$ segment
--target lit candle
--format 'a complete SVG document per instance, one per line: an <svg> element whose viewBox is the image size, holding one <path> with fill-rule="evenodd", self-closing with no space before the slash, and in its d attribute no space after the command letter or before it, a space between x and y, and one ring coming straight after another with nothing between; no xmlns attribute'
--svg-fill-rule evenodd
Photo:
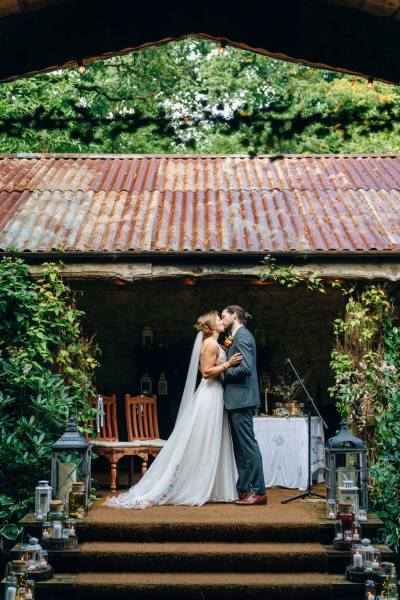
<svg viewBox="0 0 400 600"><path fill-rule="evenodd" d="M367 600L375 600L376 597L374 593L372 592L367 592Z"/></svg>
<svg viewBox="0 0 400 600"><path fill-rule="evenodd" d="M335 513L332 511L330 511L328 515L328 518L333 519L335 518Z"/></svg>
<svg viewBox="0 0 400 600"><path fill-rule="evenodd" d="M362 568L362 556L360 552L356 551L353 556L353 567L359 569L357 568Z"/></svg>
<svg viewBox="0 0 400 600"><path fill-rule="evenodd" d="M359 541L360 540L360 536L358 532L354 532L356 533L353 533L352 539L355 541Z"/></svg>
<svg viewBox="0 0 400 600"><path fill-rule="evenodd" d="M379 562L375 560L372 563L372 570L377 571L378 571L379 567Z"/></svg>

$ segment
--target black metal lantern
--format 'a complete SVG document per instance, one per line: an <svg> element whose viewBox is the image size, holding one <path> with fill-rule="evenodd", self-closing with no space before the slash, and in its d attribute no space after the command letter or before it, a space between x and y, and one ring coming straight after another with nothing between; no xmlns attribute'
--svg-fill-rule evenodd
<svg viewBox="0 0 400 600"><path fill-rule="evenodd" d="M68 420L68 424L65 433L52 445L51 483L54 498L62 500L68 505L68 495L72 488L72 484L82 480L84 484L86 507L90 508L91 466L91 447L87 440L79 433L76 419L72 417Z"/></svg>
<svg viewBox="0 0 400 600"><path fill-rule="evenodd" d="M327 500L333 500L338 503L346 501L346 491L349 487L349 481L353 484L352 489L357 488L358 500L359 509L368 510L367 465L366 449L362 440L353 435L349 430L345 421L342 421L340 430L338 434L328 440L326 446L326 474Z"/></svg>

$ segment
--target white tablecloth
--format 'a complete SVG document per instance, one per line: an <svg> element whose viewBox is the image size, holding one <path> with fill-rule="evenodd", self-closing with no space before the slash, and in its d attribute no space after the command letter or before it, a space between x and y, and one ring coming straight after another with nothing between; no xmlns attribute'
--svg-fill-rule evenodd
<svg viewBox="0 0 400 600"><path fill-rule="evenodd" d="M308 449L307 426L307 418L296 418L254 417L254 430L262 455L266 487L277 486L303 490L307 488ZM323 482L323 468L325 464L325 444L323 427L320 417L311 417L311 466L313 477L319 482Z"/></svg>

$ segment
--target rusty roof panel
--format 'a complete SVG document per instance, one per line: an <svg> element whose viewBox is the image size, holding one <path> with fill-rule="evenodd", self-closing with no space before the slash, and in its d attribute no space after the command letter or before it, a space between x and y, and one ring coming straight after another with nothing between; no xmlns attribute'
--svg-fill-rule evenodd
<svg viewBox="0 0 400 600"><path fill-rule="evenodd" d="M0 228L0 250L13 245L28 252L130 252L134 253L243 252L368 252L373 251L400 252L400 191L396 190L321 190L317 193L313 190L260 190L223 190L176 192L145 191L139 192L47 191L1 192L0 207L3 224Z"/></svg>
<svg viewBox="0 0 400 600"><path fill-rule="evenodd" d="M45 190L49 191L138 192L148 191L177 192L248 190L312 190L316 192L323 190L400 190L400 156L344 156L340 155L320 156L291 156L250 158L236 156L181 156L109 156L99 157L80 155L55 155L24 157L7 156L1 155L0 160L0 191Z"/></svg>

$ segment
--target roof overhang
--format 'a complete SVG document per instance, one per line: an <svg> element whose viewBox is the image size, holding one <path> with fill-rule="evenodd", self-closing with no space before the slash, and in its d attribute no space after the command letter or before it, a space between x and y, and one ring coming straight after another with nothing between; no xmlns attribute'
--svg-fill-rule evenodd
<svg viewBox="0 0 400 600"><path fill-rule="evenodd" d="M328 69L360 75L394 83L400 83L400 39L399 0L351 0L326 2L319 0L280 0L274 3L251 0L242 6L235 5L228 0L204 0L200 3L188 3L182 0L154 5L143 3L116 1L111 4L102 0L25 0L21 2L6 0L1 5L0 32L1 45L0 62L0 82L38 73L75 65L81 60L89 62L191 36L203 37L215 41L223 39L234 46L279 58Z"/></svg>

